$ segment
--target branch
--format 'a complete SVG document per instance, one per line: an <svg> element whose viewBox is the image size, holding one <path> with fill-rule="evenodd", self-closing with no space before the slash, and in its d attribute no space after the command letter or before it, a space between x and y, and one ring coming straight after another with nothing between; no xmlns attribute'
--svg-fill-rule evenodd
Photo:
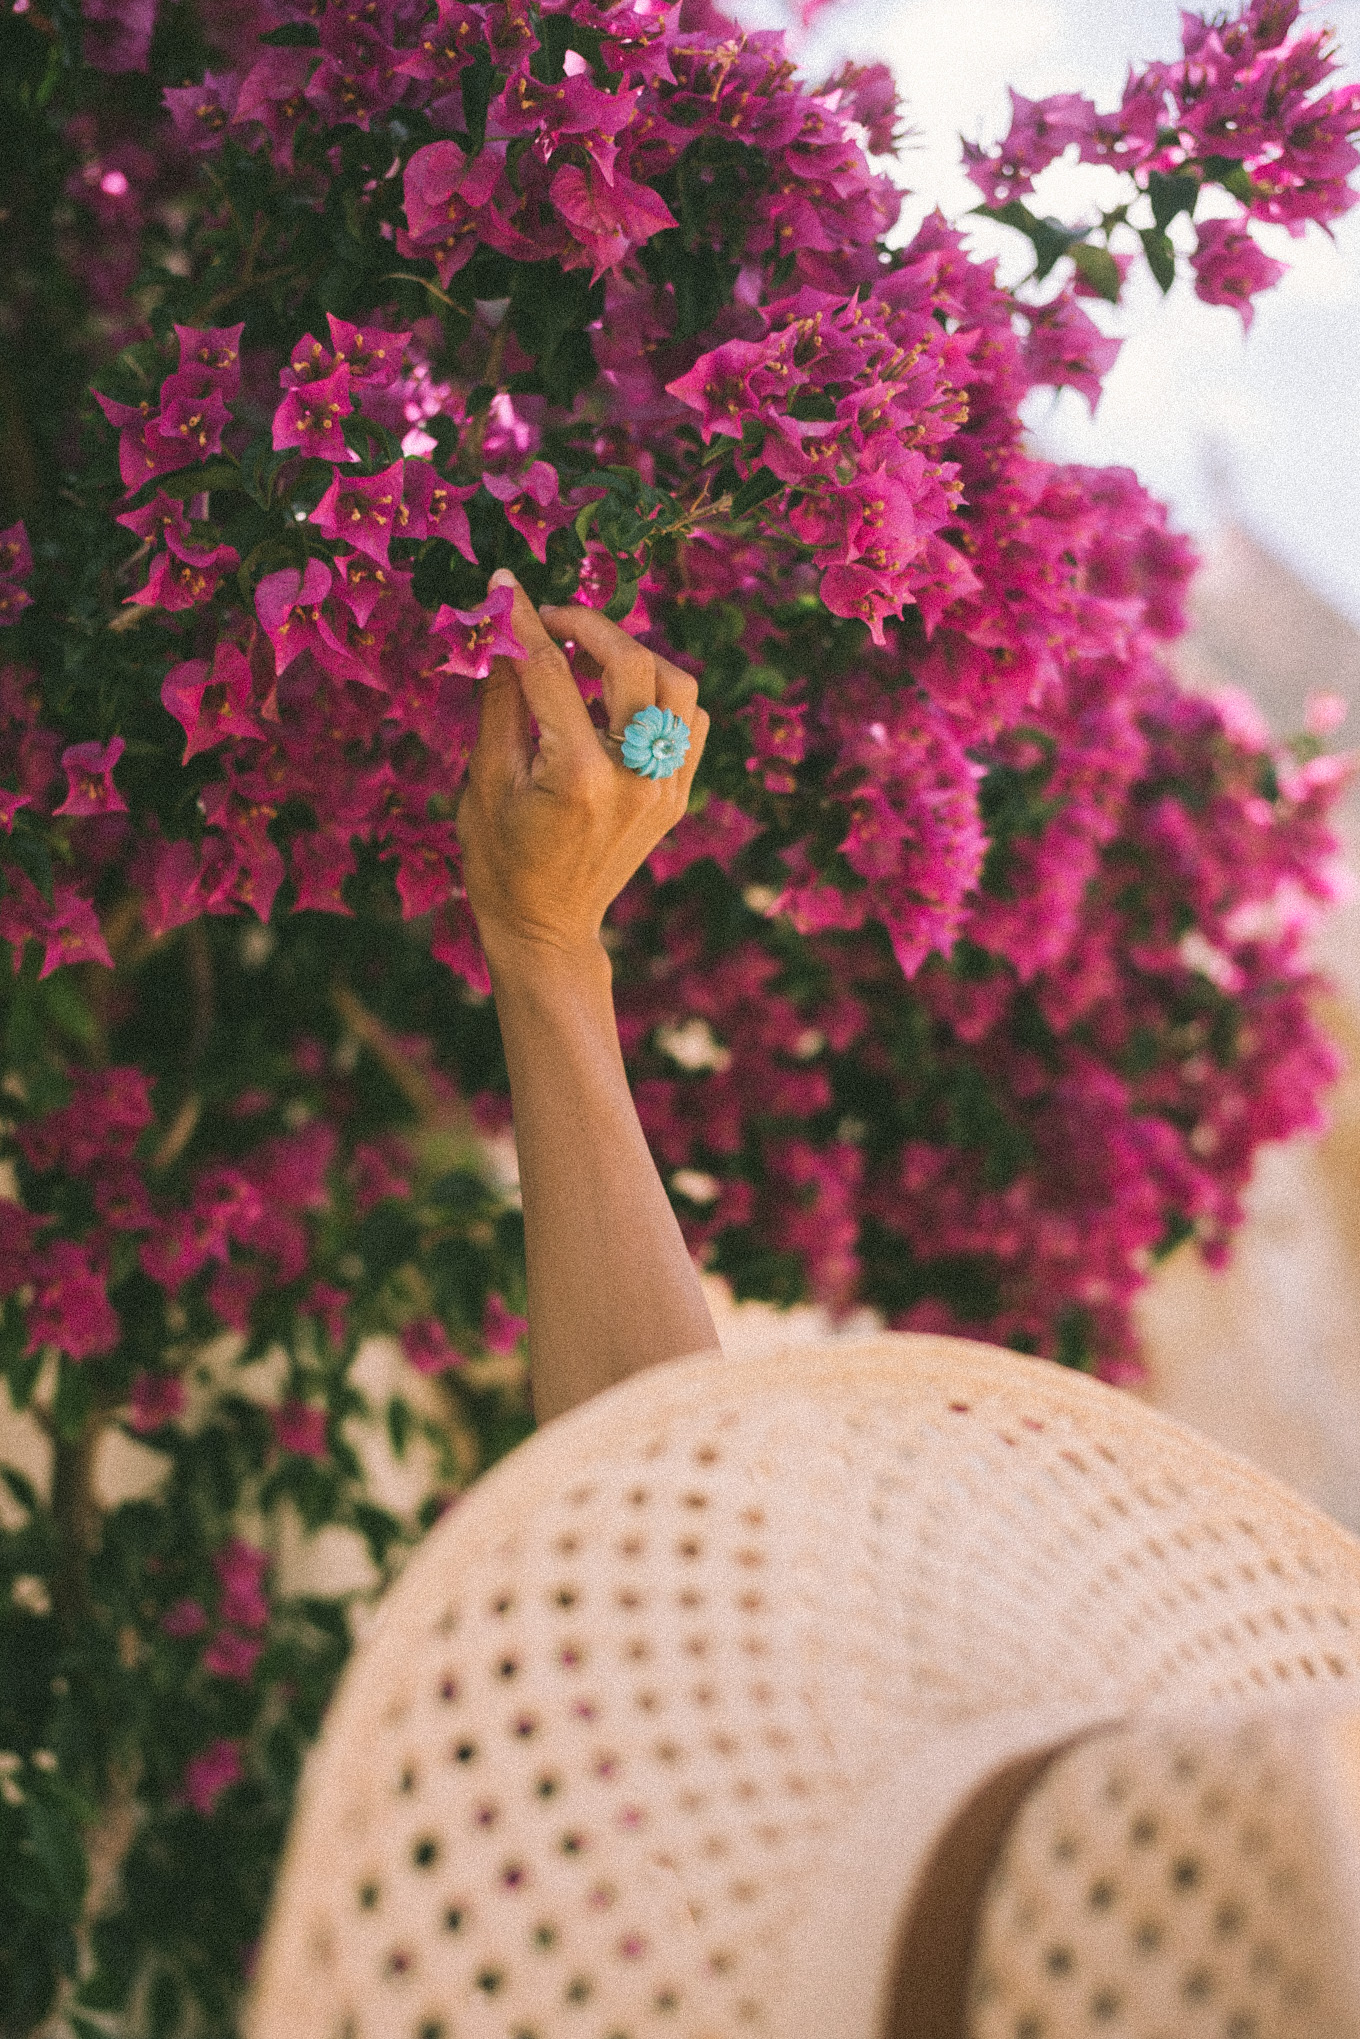
<svg viewBox="0 0 1360 2039"><path fill-rule="evenodd" d="M490 407L489 401L487 407L474 418L460 447L458 459L458 472L465 481L480 476L483 446L489 423ZM497 394L500 390L500 377L509 334L509 315L508 309L494 332L482 370L481 381L483 386L490 385Z"/></svg>
<svg viewBox="0 0 1360 2039"><path fill-rule="evenodd" d="M55 1434L51 1494L51 1509L58 1546L52 1588L54 1612L67 1636L73 1639L92 1618L93 1611L89 1588L89 1562L99 1543L100 1512L93 1488L94 1457L107 1419L101 1410L90 1414L75 1441Z"/></svg>

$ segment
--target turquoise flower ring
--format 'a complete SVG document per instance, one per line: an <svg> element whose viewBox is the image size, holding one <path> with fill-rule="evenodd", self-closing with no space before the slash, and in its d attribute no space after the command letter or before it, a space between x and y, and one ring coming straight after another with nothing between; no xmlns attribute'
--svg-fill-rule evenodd
<svg viewBox="0 0 1360 2039"><path fill-rule="evenodd" d="M671 711L650 704L636 713L627 725L622 740L622 763L640 776L659 780L671 776L683 763L690 747L690 732L685 722Z"/></svg>

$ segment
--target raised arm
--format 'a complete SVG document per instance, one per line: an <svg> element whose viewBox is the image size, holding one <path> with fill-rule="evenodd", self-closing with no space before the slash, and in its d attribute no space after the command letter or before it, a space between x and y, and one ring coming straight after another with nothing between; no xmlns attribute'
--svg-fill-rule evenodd
<svg viewBox="0 0 1360 2039"><path fill-rule="evenodd" d="M720 1345L697 1275L646 1143L627 1084L614 1015L610 958L599 936L604 910L684 811L709 726L692 677L648 652L598 613L574 606L537 611L516 582L512 625L526 659L497 659L484 686L479 730L456 820L466 887L488 961L509 1071L525 1225L532 1402L540 1423L643 1367ZM556 638L577 643L599 665L611 732L620 734L635 711L652 703L675 712L691 729L691 747L684 765L667 780L648 781L624 767L593 725ZM535 747L529 712L540 726Z"/></svg>

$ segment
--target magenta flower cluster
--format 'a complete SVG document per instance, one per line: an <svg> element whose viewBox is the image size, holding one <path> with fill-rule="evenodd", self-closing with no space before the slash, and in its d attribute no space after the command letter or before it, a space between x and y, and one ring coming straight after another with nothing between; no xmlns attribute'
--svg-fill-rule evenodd
<svg viewBox="0 0 1360 2039"><path fill-rule="evenodd" d="M1252 0L1234 16L1213 18L1183 12L1183 53L1178 59L1132 68L1119 107L1106 113L1076 92L1033 102L1012 91L1012 125L996 149L965 145L968 172L989 205L1002 207L1031 193L1035 176L1072 149L1082 162L1110 165L1131 175L1144 192L1158 180L1189 178L1188 210L1200 181L1215 182L1236 201L1229 215L1196 220L1197 244L1190 258L1197 294L1207 303L1238 308L1245 327L1253 322L1253 298L1279 280L1286 267L1266 254L1250 231L1252 222L1281 224L1297 237L1309 221L1324 224L1348 211L1358 196L1350 182L1360 157L1352 137L1360 132L1360 84L1352 82L1321 90L1335 66L1332 32L1303 16L1301 0Z"/></svg>
<svg viewBox="0 0 1360 2039"><path fill-rule="evenodd" d="M442 1L434 23L413 7L319 11L317 48L265 48L248 67L165 95L182 140L205 153L230 136L290 169L303 129L373 124L406 107L461 127L462 81L481 51L496 71L482 147L426 141L404 160L397 256L430 264L446 289L479 247L603 278L593 456L685 492L716 445L765 493L753 521L731 534L713 521L644 575L629 627L664 645L666 606L741 605L745 654L757 666L785 635L778 603L801 590L868 628L864 653L832 683L755 692L742 712L750 801L714 800L658 849L617 915L659 914L667 954L686 952L685 912L653 889L706 855L735 875L778 823L780 879L766 905L843 970L872 922L942 1028L1039 1112L1056 1155L995 1202L946 1144L918 1149L891 1189L853 1148L773 1142L759 1212L740 1166L690 1237L750 1222L796 1241L815 1293L837 1304L854 1294L856 1227L869 1215L927 1260L987 1251L1033 1273L1035 1298L990 1326L1046 1344L1056 1297L1093 1309L1111 1364L1128 1354L1127 1306L1168 1203L1225 1236L1252 1148L1279 1116L1256 1097L1260 1066L1235 1069L1244 1141L1210 1161L1123 1087L1077 1107L1116 1051L1089 1043L1109 1000L1131 1009L1129 929L1103 899L1110 859L1129 854L1161 723L1180 714L1157 647L1177 632L1192 553L1129 474L1054 467L1028 450L1017 408L1034 385L1074 386L1092 402L1117 351L1068 286L1042 304L1017 300L937 214L889 261L877 247L900 202L855 138L885 116L876 72L849 73L818 95L790 74L778 38L670 7L591 10L600 66L572 52L556 85L530 67L542 40L529 11ZM381 321L301 335L278 372L274 451L330 467L295 565L268 568L240 600L237 556L159 480L233 455L241 329L178 329L180 356L152 406L102 405L120 433L120 469L137 506L121 514L150 554L138 605L213 611L216 641L171 669L162 693L192 756L214 755L197 844L144 834L129 865L151 933L245 906L267 920L286 878L297 907L343 914L358 843L392 861L403 914L430 921L432 951L482 993L488 978L460 891L451 804L477 728L477 680L512 642L503 590L471 609L421 607L412 590L414 548L436 535L471 561L473 498L500 514L537 557L600 491L548 457L551 405L501 390L473 429L467 399L495 346L504 378L528 362L477 306L455 379L438 383L430 333ZM1074 98L1024 105L1000 155L970 162L991 201L1015 196L1068 145L1144 177L1234 152L1252 178L1251 218L1328 220L1348 203L1354 94L1318 91L1329 60L1289 6L1251 4L1234 25L1187 24L1184 61L1135 73L1117 117ZM679 338L675 298L637 259L673 218L653 187L696 141L719 135L759 151L770 168L745 211L733 299L706 334ZM705 1099L685 1139L669 1122L670 1079L641 1082L643 1123L668 1162L706 1168L743 1150L753 1115L811 1120L831 1097L822 1051L789 1071L769 1059L809 1032L765 995L756 1060L683 1086ZM1228 883L1231 903L1323 889L1325 774L1246 829ZM172 1286L235 1238L250 1248L251 1205L229 1198L220 1217L190 1210L142 1250ZM1045 766L1038 818L1008 846L1005 885L986 884L985 784ZM8 934L45 940L44 964L97 949L97 927L52 929L52 909L21 889L4 902ZM1043 1075L1004 1049L1023 993L1076 1062ZM1311 1061L1290 1124L1309 1121L1327 1060L1296 1005L1303 971L1267 952ZM66 814L109 817L116 803L110 752L77 761ZM422 426L441 413L478 452L473 474L446 471ZM874 1059L869 1006L855 995L836 1050ZM802 793L814 765L841 819L831 851ZM437 1372L459 1359L423 1322L406 1333L415 1364ZM360 456L364 420L397 433L403 456L383 464ZM666 983L716 1020L715 973ZM1105 1162L1073 1172L1069 1147L1091 1122ZM1267 966L1259 943L1233 964L1244 997ZM963 940L982 962L963 976L940 963ZM1160 990L1197 966L1159 951ZM300 1415L280 1441L320 1447ZM1083 1220L1054 1214L1081 1180ZM1221 221L1203 230L1204 280ZM223 1290L224 1322L249 1313Z"/></svg>

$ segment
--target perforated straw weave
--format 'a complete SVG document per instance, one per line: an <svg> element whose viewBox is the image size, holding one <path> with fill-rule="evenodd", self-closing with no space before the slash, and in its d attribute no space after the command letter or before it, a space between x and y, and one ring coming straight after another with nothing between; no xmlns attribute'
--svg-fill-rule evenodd
<svg viewBox="0 0 1360 2039"><path fill-rule="evenodd" d="M754 1361L706 1355L650 1369L546 1426L481 1479L415 1554L355 1656L307 1769L250 2010L249 2039L872 2039L881 2029L900 1917L935 1838L976 1784L1016 1752L1056 1748L1095 1728L1180 1721L1186 1710L1360 1707L1360 1544L1278 1483L1133 1400L1054 1366L959 1340L890 1334L860 1342L792 1347ZM983 2039L1051 2039L996 2016ZM993 1959L992 2000L1010 2003Z"/></svg>
<svg viewBox="0 0 1360 2039"><path fill-rule="evenodd" d="M1097 1736L1056 1760L1013 1821L982 1905L971 1979L970 2039L1104 2039L1116 2033L1146 2039L1343 2039L1360 2029L1360 1907L1355 1826L1360 1804L1353 1776L1360 1717L1319 1718L1294 1709L1214 1729L1195 1719Z"/></svg>

